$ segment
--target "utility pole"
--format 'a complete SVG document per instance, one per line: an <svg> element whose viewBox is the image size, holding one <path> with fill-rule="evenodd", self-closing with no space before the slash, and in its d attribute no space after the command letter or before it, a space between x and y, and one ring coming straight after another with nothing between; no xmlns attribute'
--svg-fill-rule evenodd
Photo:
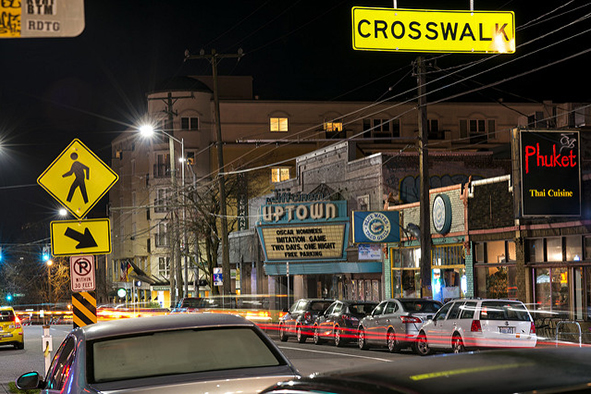
<svg viewBox="0 0 591 394"><path fill-rule="evenodd" d="M213 84L214 106L216 128L217 142L218 174L221 219L222 243L222 262L223 294L228 295L231 291L230 267L229 254L228 233L225 184L223 152L223 143L221 130L217 70L217 65L223 58L235 58L240 59L243 55L242 49L239 49L237 54L218 54L213 48L210 55L206 55L202 49L200 55L190 55L187 50L185 53L185 60L198 59L206 59L211 63L212 67Z"/></svg>
<svg viewBox="0 0 591 394"><path fill-rule="evenodd" d="M181 257L179 233L178 225L175 225L175 214L177 213L179 200L178 197L178 189L176 175L176 167L174 141L173 135L174 131L173 121L175 115L179 115L172 108L177 99L194 98L194 95L184 96L173 96L171 92L168 92L166 99L160 98L148 98L148 100L162 100L167 108L163 111L167 114L167 119L165 128L165 132L168 136L170 164L171 183L172 191L171 200L173 200L172 208L169 213L170 214L167 231L168 235L170 251L169 283L170 285L170 308L176 307L176 299L182 279L181 270ZM180 154L184 159L184 151Z"/></svg>
<svg viewBox="0 0 591 394"><path fill-rule="evenodd" d="M430 219L429 177L428 158L428 126L426 92L426 79L425 75L426 69L424 57L420 56L417 59L418 104L418 116L419 138L418 144L419 152L420 194L420 228L421 238L420 240L421 252L420 275L421 279L421 297L426 298L432 298L431 279L431 242Z"/></svg>

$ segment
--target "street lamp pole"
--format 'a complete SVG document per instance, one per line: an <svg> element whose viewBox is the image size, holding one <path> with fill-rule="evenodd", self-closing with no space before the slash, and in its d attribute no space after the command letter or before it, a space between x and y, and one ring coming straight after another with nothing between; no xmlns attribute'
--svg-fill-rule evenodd
<svg viewBox="0 0 591 394"><path fill-rule="evenodd" d="M48 308L50 308L51 302L51 294L52 290L51 285L51 267L53 263L53 261L52 260L48 260L46 263L47 268L48 282L48 304L49 304Z"/></svg>
<svg viewBox="0 0 591 394"><path fill-rule="evenodd" d="M184 138L178 139L171 134L163 130L157 130L168 137L171 178L171 183L175 200L174 207L174 211L177 211L177 206L179 199L179 191L177 186L174 142L181 144L181 185L184 192L185 182L185 174L184 163L185 159ZM174 307L176 303L176 294L178 286L177 277L177 271L175 261L177 257L180 265L180 248L177 249L176 246L179 241L178 230L178 226L174 226L174 212L171 212L170 220L169 222L171 227L168 231L174 231L174 236L170 246L173 253L171 253L170 278L170 297L171 307ZM144 125L140 127L140 131L143 135L148 136L153 135L155 131L153 127L149 125ZM184 289L186 297L188 290L187 277L186 256L185 257L185 285ZM186 245L186 229L184 229L184 242ZM183 204L183 219L185 216L185 204ZM180 275L180 268L178 272Z"/></svg>

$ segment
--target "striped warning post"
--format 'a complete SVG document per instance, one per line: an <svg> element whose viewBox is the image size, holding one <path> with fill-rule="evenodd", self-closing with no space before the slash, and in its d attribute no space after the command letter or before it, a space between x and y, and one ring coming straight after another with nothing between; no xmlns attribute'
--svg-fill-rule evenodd
<svg viewBox="0 0 591 394"><path fill-rule="evenodd" d="M73 319L73 326L74 328L86 326L97 322L96 303L96 294L95 290L90 292L76 292L72 293Z"/></svg>

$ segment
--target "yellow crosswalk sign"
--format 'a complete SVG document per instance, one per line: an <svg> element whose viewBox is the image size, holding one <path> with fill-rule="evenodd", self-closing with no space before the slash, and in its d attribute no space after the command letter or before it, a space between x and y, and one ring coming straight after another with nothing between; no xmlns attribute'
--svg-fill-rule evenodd
<svg viewBox="0 0 591 394"><path fill-rule="evenodd" d="M118 175L78 139L74 139L68 146L41 175L37 181L42 187L76 217L82 219L119 179Z"/></svg>

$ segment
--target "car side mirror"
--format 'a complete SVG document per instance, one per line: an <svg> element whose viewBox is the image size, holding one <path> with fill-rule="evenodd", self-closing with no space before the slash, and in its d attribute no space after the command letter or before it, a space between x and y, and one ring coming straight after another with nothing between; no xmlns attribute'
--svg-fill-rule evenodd
<svg viewBox="0 0 591 394"><path fill-rule="evenodd" d="M19 389L24 390L30 390L43 388L44 384L43 383L43 377L39 373L35 372L30 372L22 375L15 381L16 385Z"/></svg>

